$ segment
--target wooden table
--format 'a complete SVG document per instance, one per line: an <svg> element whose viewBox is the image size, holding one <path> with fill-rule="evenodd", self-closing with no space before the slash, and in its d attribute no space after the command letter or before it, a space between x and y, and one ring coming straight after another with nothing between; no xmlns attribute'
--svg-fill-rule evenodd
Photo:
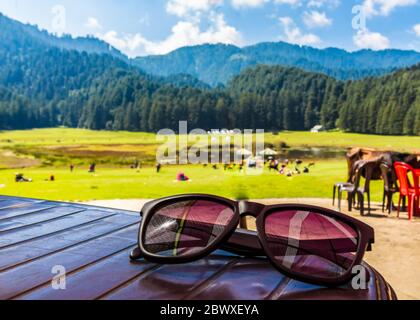
<svg viewBox="0 0 420 320"><path fill-rule="evenodd" d="M131 250L136 244L137 231L140 217L137 213L82 205L0 196L0 299L51 299L55 300L78 299L90 300L95 299L228 299L247 300L282 299L395 299L395 294L392 289L374 269L366 265L371 277L368 286L368 290L353 290L349 285L334 289L327 289L302 283L288 278L278 272L263 258L244 258L218 252L207 258L190 264L167 266L154 265L144 261L130 262L128 257ZM51 273L57 265L66 269L66 290L55 290L52 286L52 279L57 274Z"/></svg>

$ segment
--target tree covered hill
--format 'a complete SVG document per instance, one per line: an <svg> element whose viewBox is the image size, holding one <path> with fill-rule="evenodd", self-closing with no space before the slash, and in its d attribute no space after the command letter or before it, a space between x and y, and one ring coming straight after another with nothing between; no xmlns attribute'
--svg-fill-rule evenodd
<svg viewBox="0 0 420 320"><path fill-rule="evenodd" d="M245 99L250 100L249 105L264 106L258 113L268 115L266 122L274 118L278 121L277 126L283 129L292 130L310 129L314 125L320 123L328 129L339 128L347 131L363 133L420 135L420 64L400 70L392 74L377 78L371 78L355 81L339 81L321 74L309 73L298 69L268 66L260 66L254 69L249 69L231 81L229 88L231 95L240 101ZM275 126L271 121L270 126Z"/></svg>
<svg viewBox="0 0 420 320"><path fill-rule="evenodd" d="M334 48L322 49L317 49L305 46L294 45L282 42L262 43L252 46L241 48L235 46L222 44L185 47L174 51L166 55L142 57L135 59L135 64L148 73L156 75L165 76L180 73L187 73L213 86L226 83L246 68L260 64L288 66L325 74L341 80L356 80L371 76L378 76L386 74L400 68L411 66L420 62L420 53L414 51L392 50L375 51L369 50L363 50L355 52L348 52L344 50Z"/></svg>
<svg viewBox="0 0 420 320"><path fill-rule="evenodd" d="M146 81L152 86L163 85L208 87L207 85L189 75L176 75L166 78L147 75L137 67L131 65L127 58L104 42L93 38L86 38L56 37L44 31L40 31L37 27L20 23L0 14L0 128L18 129L61 125L78 126L80 113L84 107L79 97L87 94L98 81L106 83L104 75L112 75L112 70L130 71L139 83Z"/></svg>
<svg viewBox="0 0 420 320"><path fill-rule="evenodd" d="M0 40L2 44L7 43L14 47L18 47L24 49L28 46L34 46L35 42L39 46L41 45L51 47L55 47L60 49L73 50L81 52L103 54L108 54L123 60L128 60L126 56L112 46L105 42L92 36L74 38L69 35L64 35L60 37L57 37L44 30L40 30L37 26L21 23L15 20L11 19L0 13Z"/></svg>
<svg viewBox="0 0 420 320"><path fill-rule="evenodd" d="M68 115L76 116L72 122L65 122L66 125L94 129L126 130L155 132L163 128L177 129L179 120L188 120L190 128L241 128L275 130L308 130L317 124L322 124L328 129L340 128L350 132L402 135L420 135L420 65L380 78L343 82L321 74L309 73L299 69L261 65L247 70L232 80L228 88L210 89L201 89L189 87L176 87L172 85L153 83L135 73L115 70L94 82L88 91L82 91L61 102L60 110L66 110L74 102Z"/></svg>
<svg viewBox="0 0 420 320"><path fill-rule="evenodd" d="M0 88L0 127L17 128L22 128L38 126L47 126L60 122L61 113L57 108L58 101L69 98L73 91L80 90L91 86L92 81L111 68L129 68L126 62L112 55L83 52L64 49L54 45L61 42L61 40L39 30L35 27L19 23L0 15Z"/></svg>
<svg viewBox="0 0 420 320"><path fill-rule="evenodd" d="M398 71L393 74L378 78L373 78L358 82L349 82L345 84L343 92L338 102L339 106L339 119L336 125L350 131L368 133L376 133L420 135L420 63L416 66ZM327 114L330 109L325 109Z"/></svg>

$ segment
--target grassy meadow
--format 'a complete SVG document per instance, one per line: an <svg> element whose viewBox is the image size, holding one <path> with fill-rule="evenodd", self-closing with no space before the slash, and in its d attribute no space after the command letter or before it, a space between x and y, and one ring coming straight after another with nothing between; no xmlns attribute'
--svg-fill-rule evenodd
<svg viewBox="0 0 420 320"><path fill-rule="evenodd" d="M218 170L201 166L165 166L158 175L154 167L156 149L159 145L154 134L141 133L94 131L59 128L24 131L10 131L0 132L0 194L57 200L87 201L85 200L151 198L188 192L210 193L233 198L248 198L252 199L273 198L331 198L333 182L345 180L347 171L345 158L325 159L302 159L307 163L316 162L309 174L296 175L289 178L266 169L262 175L251 175L241 174L238 169L225 172L221 166ZM332 132L315 134L306 132L282 132L278 134L265 134L265 142L277 148L285 144L291 148L306 148L311 147L343 149L356 146L399 151L418 151L420 147L420 137L407 137L375 136ZM382 185L380 181L373 184L373 200L381 200ZM33 179L33 183L14 183L14 177L17 172L23 173L25 177ZM176 182L176 175L182 171L193 181L187 182ZM136 159L142 161L142 168L138 170L128 168ZM95 174L88 173L88 165L92 162L97 163L97 170ZM75 171L70 173L69 164L76 165ZM52 174L55 178L55 182L47 181Z"/></svg>
<svg viewBox="0 0 420 320"><path fill-rule="evenodd" d="M309 174L296 175L289 178L274 172L265 171L263 175L248 175L239 173L239 170L225 171L221 168L215 170L210 167L205 168L201 166L164 166L159 175L154 168L148 167L138 170L123 168L99 168L95 174L88 173L85 167L77 168L72 174L68 169L60 168L29 168L20 171L27 177L33 179L34 183L17 183L13 181L15 170L6 170L0 171L0 194L56 200L67 200L78 201L101 199L135 199L152 198L183 193L209 193L239 199L247 198L252 199L275 198L298 198L302 197L327 198L332 196L332 183L345 179L346 171L345 161L319 161ZM176 182L176 176L181 170L192 180L188 182ZM378 188L374 187L375 199L380 200L380 184ZM52 173L57 180L53 182L47 181Z"/></svg>
<svg viewBox="0 0 420 320"><path fill-rule="evenodd" d="M151 133L127 132L103 131L95 131L80 129L55 128L53 129L44 129L13 131L0 131L0 148L8 147L23 146L27 147L34 146L55 147L59 146L92 145L157 145L155 134ZM281 142L284 142L293 147L333 147L338 148L361 147L367 147L381 149L391 149L397 151L407 151L420 150L420 136L388 136L345 133L338 131L332 132L321 132L316 134L308 132L281 132L277 134L269 133L264 134L266 143L271 143L275 145Z"/></svg>

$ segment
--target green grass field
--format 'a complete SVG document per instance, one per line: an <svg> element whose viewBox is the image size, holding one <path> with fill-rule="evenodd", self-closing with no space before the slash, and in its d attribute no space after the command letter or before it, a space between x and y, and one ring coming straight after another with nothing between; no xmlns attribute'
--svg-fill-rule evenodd
<svg viewBox="0 0 420 320"><path fill-rule="evenodd" d="M96 131L77 129L57 128L55 129L42 129L18 131L6 131L0 132L0 147L27 146L61 146L84 145L128 145L132 144L149 145L156 145L156 135L151 133ZM277 143L284 142L293 147L331 147L338 148L361 147L368 147L382 149L391 149L397 151L407 151L420 150L420 136L391 136L369 135L338 132L323 132L315 134L308 132L281 132L276 135L268 132L265 136L266 143L279 144Z"/></svg>
<svg viewBox="0 0 420 320"><path fill-rule="evenodd" d="M345 180L347 171L345 159L316 160L316 165L308 175L298 175L288 178L277 173L270 173L266 170L262 175L254 176L240 174L237 170L232 173L199 166L165 166L160 174L156 174L153 166L156 149L159 145L154 134L142 133L95 131L59 128L24 131L10 131L0 132L0 194L56 200L81 200L153 198L187 192L210 193L235 198L283 198L308 197L331 198L333 183ZM265 135L265 142L278 147L282 142L293 148L318 147L332 148L345 150L350 147L367 147L399 151L420 151L420 137L398 137L352 134L333 132L315 134L306 132L283 132L276 135L270 133ZM23 172L26 177L34 179L34 183L14 183L15 172ZM374 182L373 200L381 200L382 182ZM181 170L193 180L182 184L175 182L176 176ZM128 169L128 165L138 158L145 166L139 171ZM88 174L87 167L92 160L98 164L97 174ZM76 164L76 171L71 174L68 168L69 163ZM57 178L55 182L46 181L51 174Z"/></svg>
<svg viewBox="0 0 420 320"><path fill-rule="evenodd" d="M0 170L0 194L56 200L73 200L132 199L151 198L184 193L208 193L233 198L246 198L253 199L276 198L330 198L332 194L332 184L344 180L346 175L346 166L345 161L319 161L309 174L296 175L290 178L267 170L261 175L252 175L240 174L237 170L225 172L222 168L215 170L209 167L205 168L201 166L164 166L161 173L157 174L153 168L144 168L139 171L128 169L106 168L99 168L96 174L87 173L87 168L78 168L71 174L68 169L48 168L36 168L22 170L26 177L34 179L33 183L14 183L14 170ZM376 181L372 187L374 200L380 201L382 184ZM189 182L176 182L176 175L181 171L193 180ZM55 182L45 181L52 174L57 178Z"/></svg>

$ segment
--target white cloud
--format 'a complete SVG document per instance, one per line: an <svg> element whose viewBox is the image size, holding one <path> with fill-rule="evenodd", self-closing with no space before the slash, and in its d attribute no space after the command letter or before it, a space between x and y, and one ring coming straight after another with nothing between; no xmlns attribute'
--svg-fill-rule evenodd
<svg viewBox="0 0 420 320"><path fill-rule="evenodd" d="M417 0L364 0L362 5L365 13L367 17L376 16L374 15L388 16L395 8L400 7L415 5L417 2Z"/></svg>
<svg viewBox="0 0 420 320"><path fill-rule="evenodd" d="M169 0L166 6L166 11L171 14L181 17L185 17L193 13L199 12L203 12L208 11L215 7L223 4L224 0Z"/></svg>
<svg viewBox="0 0 420 320"><path fill-rule="evenodd" d="M97 35L102 39L131 57L143 55L155 55L166 54L181 47L188 46L199 45L208 43L213 44L219 43L239 45L243 44L241 33L235 27L231 26L226 22L223 14L216 13L215 8L223 4L225 0L167 0L166 11L170 14L180 17L180 20L172 27L171 32L165 39L156 41L148 39L140 33L130 34L120 34L113 30L106 33ZM204 30L202 22L205 18L207 27Z"/></svg>
<svg viewBox="0 0 420 320"><path fill-rule="evenodd" d="M93 29L101 29L102 27L98 20L99 19L97 19L93 17L89 17L85 24L85 27Z"/></svg>
<svg viewBox="0 0 420 320"><path fill-rule="evenodd" d="M303 16L303 20L306 26L310 28L323 27L328 26L332 24L332 19L328 18L325 12L321 12L313 10L309 12L304 12Z"/></svg>
<svg viewBox="0 0 420 320"><path fill-rule="evenodd" d="M237 8L252 7L250 8L258 7L264 4L270 0L231 0L233 7Z"/></svg>
<svg viewBox="0 0 420 320"><path fill-rule="evenodd" d="M271 2L280 5L289 5L293 7L298 7L303 5L306 3L307 8L319 8L323 7L336 8L341 4L341 0L231 0L233 7L237 8L250 7L257 7L261 6L266 3Z"/></svg>
<svg viewBox="0 0 420 320"><path fill-rule="evenodd" d="M309 33L304 35L301 30L296 25L293 19L289 17L280 17L279 20L283 27L284 28L285 40L291 43L302 45L315 45L321 43L320 39L317 35Z"/></svg>
<svg viewBox="0 0 420 320"><path fill-rule="evenodd" d="M207 30L201 30L199 21L198 19L187 21L180 21L173 27L170 35L165 39L161 41L151 41L145 38L140 34L131 34L119 36L117 32L111 31L101 36L101 38L120 50L132 57L141 55L158 54L166 54L181 47L208 43L213 44L220 43L242 45L242 38L240 33L233 27L228 25L225 20L223 15L212 12L209 17L210 25Z"/></svg>
<svg viewBox="0 0 420 320"><path fill-rule="evenodd" d="M117 31L112 30L102 35L97 35L102 39L110 44L114 47L128 54L135 52L146 40L139 34L127 34L120 37Z"/></svg>
<svg viewBox="0 0 420 320"><path fill-rule="evenodd" d="M282 5L289 5L295 7L305 5L309 8L318 8L318 9L322 7L334 8L338 7L341 3L341 0L273 0L274 3Z"/></svg>
<svg viewBox="0 0 420 320"><path fill-rule="evenodd" d="M335 8L339 6L341 3L341 1L339 0L309 0L307 6L310 8L320 8L324 6L327 6L331 8Z"/></svg>
<svg viewBox="0 0 420 320"><path fill-rule="evenodd" d="M290 5L295 6L301 5L301 0L274 0L275 3L280 4L286 4Z"/></svg>
<svg viewBox="0 0 420 320"><path fill-rule="evenodd" d="M418 24L417 24L413 26L413 30L418 37L420 37L420 23Z"/></svg>
<svg viewBox="0 0 420 320"><path fill-rule="evenodd" d="M389 48L390 44L390 42L388 38L377 32L370 32L370 31L366 29L364 30L359 30L355 36L353 38L354 44L359 48L364 49L381 50Z"/></svg>

